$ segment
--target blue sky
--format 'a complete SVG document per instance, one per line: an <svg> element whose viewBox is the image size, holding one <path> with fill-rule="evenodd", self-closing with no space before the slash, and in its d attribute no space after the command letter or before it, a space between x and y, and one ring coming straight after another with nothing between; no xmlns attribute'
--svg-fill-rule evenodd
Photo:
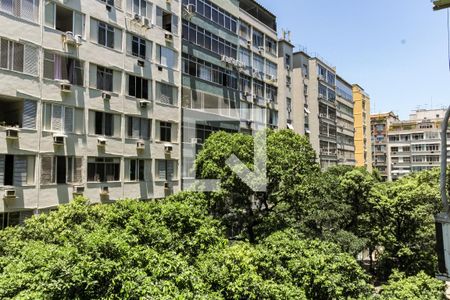
<svg viewBox="0 0 450 300"><path fill-rule="evenodd" d="M418 107L425 108L439 108L450 104L450 77L447 44L447 14L445 10L434 13L430 0L380 0L374 1L344 0L258 0L259 3L277 15L279 32L283 29L291 30L293 44L305 46L311 52L315 52L337 67L337 72L350 83L359 83L370 94L372 101L372 112L394 111L402 118L407 118L411 110Z"/></svg>

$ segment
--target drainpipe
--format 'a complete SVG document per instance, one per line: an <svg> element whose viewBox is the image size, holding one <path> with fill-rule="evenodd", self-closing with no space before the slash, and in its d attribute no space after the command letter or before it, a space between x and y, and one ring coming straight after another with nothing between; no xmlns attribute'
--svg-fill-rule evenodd
<svg viewBox="0 0 450 300"><path fill-rule="evenodd" d="M450 106L446 113L443 121L441 126L442 131L441 136L441 163L440 186L440 190L443 206L443 211L447 213L449 212L449 208L447 194L447 188L446 186L447 182L447 178L446 174L447 170L447 136L448 124L450 117Z"/></svg>

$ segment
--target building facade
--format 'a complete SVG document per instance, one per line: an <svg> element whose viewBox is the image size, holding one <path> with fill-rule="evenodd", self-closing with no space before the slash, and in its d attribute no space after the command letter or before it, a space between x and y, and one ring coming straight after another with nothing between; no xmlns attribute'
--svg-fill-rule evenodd
<svg viewBox="0 0 450 300"><path fill-rule="evenodd" d="M82 194L95 203L130 197L144 199L163 197L180 189L179 171L180 149L180 100L181 6L179 1L110 1L106 2L86 0L65 2L12 0L0 7L0 134L0 187L3 197L0 203L1 221L0 227L11 225L34 213L47 210L70 201L74 195Z"/></svg>
<svg viewBox="0 0 450 300"><path fill-rule="evenodd" d="M377 170L384 181L389 180L391 167L389 163L388 141L389 141L388 135L389 129L392 123L399 121L398 117L392 112L385 113L375 114L371 115L371 123L372 145L372 150L373 168Z"/></svg>
<svg viewBox="0 0 450 300"><path fill-rule="evenodd" d="M389 139L388 148L389 155L388 162L391 167L389 176L389 180L396 180L410 173L440 167L441 137L441 125L446 110L417 110L410 115L410 119L405 121L398 121L394 122L390 125L388 135ZM447 145L447 151L450 145L450 140ZM450 137L450 130L446 135Z"/></svg>
<svg viewBox="0 0 450 300"><path fill-rule="evenodd" d="M355 156L354 135L355 137L354 118L354 107L352 90L352 86L339 76L336 78L336 98L337 112L336 116L337 128L337 145L338 163L343 165L354 166L356 163Z"/></svg>
<svg viewBox="0 0 450 300"><path fill-rule="evenodd" d="M368 171L372 172L372 155L371 142L370 119L370 99L369 95L365 92L363 88L356 84L354 84L352 90L353 90L354 110L355 144L355 152L356 166L361 167L365 167Z"/></svg>

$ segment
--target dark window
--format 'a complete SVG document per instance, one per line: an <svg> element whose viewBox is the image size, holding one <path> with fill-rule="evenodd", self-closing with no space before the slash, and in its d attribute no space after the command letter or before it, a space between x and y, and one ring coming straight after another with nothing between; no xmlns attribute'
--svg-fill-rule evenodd
<svg viewBox="0 0 450 300"><path fill-rule="evenodd" d="M70 10L65 8L58 5L56 5L55 28L63 32L72 32L73 30L73 12Z"/></svg>
<svg viewBox="0 0 450 300"><path fill-rule="evenodd" d="M89 158L88 163L88 181L93 182L101 182L120 181L120 159L112 158Z"/></svg>
<svg viewBox="0 0 450 300"><path fill-rule="evenodd" d="M172 124L167 122L160 122L160 141L172 142L171 141L171 136Z"/></svg>
<svg viewBox="0 0 450 300"><path fill-rule="evenodd" d="M148 94L149 91L148 80L143 78L130 75L129 76L129 84L128 95L131 96L141 99L149 99Z"/></svg>
<svg viewBox="0 0 450 300"><path fill-rule="evenodd" d="M97 69L97 89L108 91L113 91L113 70L98 66Z"/></svg>
<svg viewBox="0 0 450 300"><path fill-rule="evenodd" d="M56 156L56 178L57 184L65 184L67 180L66 176L67 172L66 167L66 157L62 156L58 156L57 158Z"/></svg>
<svg viewBox="0 0 450 300"><path fill-rule="evenodd" d="M113 136L114 122L114 117L112 114L100 112L95 112L95 134L99 135L112 136Z"/></svg>
<svg viewBox="0 0 450 300"><path fill-rule="evenodd" d="M130 172L129 176L131 181L145 181L144 174L145 174L144 169L145 171L145 161L143 160L130 160Z"/></svg>
<svg viewBox="0 0 450 300"><path fill-rule="evenodd" d="M4 176L4 185L7 186L13 186L14 180L14 156L12 155L5 155Z"/></svg>
<svg viewBox="0 0 450 300"><path fill-rule="evenodd" d="M144 59L146 58L146 41L140 37L134 36L132 38L132 55Z"/></svg>
<svg viewBox="0 0 450 300"><path fill-rule="evenodd" d="M98 42L99 44L110 48L114 48L114 27L102 22L99 22L98 35Z"/></svg>

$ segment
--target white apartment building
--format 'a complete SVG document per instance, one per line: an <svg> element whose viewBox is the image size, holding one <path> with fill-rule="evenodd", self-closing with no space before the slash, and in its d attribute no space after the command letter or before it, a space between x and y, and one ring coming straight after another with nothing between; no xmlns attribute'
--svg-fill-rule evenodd
<svg viewBox="0 0 450 300"><path fill-rule="evenodd" d="M23 0L0 0L0 195L0 227L16 224L28 215L50 209L70 201L74 194L82 194L95 203L129 197L142 199L159 198L180 189L180 141L181 29L181 3L177 0L98 1L93 0L55 1Z"/></svg>
<svg viewBox="0 0 450 300"><path fill-rule="evenodd" d="M435 110L418 110L412 113L409 120L405 121L395 121L390 124L388 134L388 164L390 165L389 172L389 180L395 180L413 172L415 172L440 167L441 139L441 124L446 110ZM447 145L447 151L450 146L450 140ZM449 132L446 136L450 136Z"/></svg>

